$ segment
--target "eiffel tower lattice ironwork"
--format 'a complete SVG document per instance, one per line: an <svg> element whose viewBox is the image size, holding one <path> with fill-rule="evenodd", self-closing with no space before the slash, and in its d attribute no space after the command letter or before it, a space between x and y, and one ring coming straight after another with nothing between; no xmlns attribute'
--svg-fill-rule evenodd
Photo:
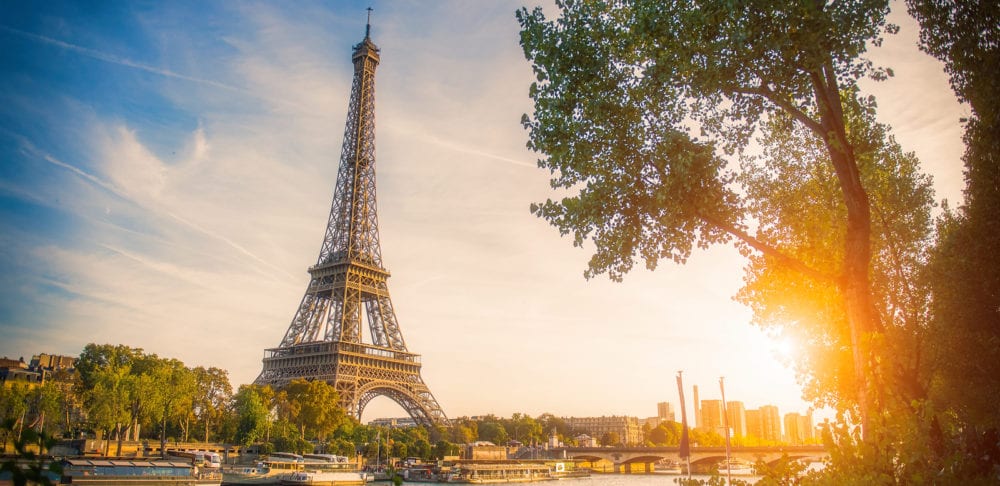
<svg viewBox="0 0 1000 486"><path fill-rule="evenodd" d="M420 425L447 424L447 417L421 377L421 356L408 351L391 302L387 284L390 274L382 264L376 207L374 81L375 69L379 62L379 50L371 40L369 23L364 41L353 47L354 76L334 199L317 263L308 269L311 279L297 312L278 347L265 350L262 371L254 383L282 386L297 378L323 380L334 385L345 410L359 419L367 404L376 396L386 396L400 405ZM363 321L367 321L372 343L363 342Z"/></svg>

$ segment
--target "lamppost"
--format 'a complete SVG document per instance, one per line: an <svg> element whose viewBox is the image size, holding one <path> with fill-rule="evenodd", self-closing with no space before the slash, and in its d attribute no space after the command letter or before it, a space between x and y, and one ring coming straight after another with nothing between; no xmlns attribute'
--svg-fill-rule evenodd
<svg viewBox="0 0 1000 486"><path fill-rule="evenodd" d="M727 478L727 484L732 485L731 472L730 445L730 437L727 406L725 397L724 382L724 377L720 377L719 380L720 388L722 396L722 409L724 422L726 446L726 456Z"/></svg>

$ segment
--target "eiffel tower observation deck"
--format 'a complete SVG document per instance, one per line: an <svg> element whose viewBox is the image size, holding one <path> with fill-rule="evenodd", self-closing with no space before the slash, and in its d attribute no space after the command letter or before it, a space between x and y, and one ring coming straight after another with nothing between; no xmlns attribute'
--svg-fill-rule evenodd
<svg viewBox="0 0 1000 486"><path fill-rule="evenodd" d="M298 378L323 380L333 385L339 394L341 407L359 420L367 404L376 396L385 396L396 402L420 425L447 424L447 417L421 377L421 356L408 351L391 302L387 281L390 274L382 263L376 206L375 141L375 70L380 60L378 47L371 41L369 21L365 37L353 50L354 75L335 192L325 234L316 264L308 268L311 278L300 305L278 347L265 350L262 371L254 383L281 387ZM370 344L363 341L364 323L369 331Z"/></svg>

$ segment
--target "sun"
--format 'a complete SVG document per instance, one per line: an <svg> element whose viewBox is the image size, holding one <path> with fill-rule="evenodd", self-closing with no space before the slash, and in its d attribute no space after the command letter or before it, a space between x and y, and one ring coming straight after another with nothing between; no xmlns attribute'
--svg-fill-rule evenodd
<svg viewBox="0 0 1000 486"><path fill-rule="evenodd" d="M772 339L772 349L779 358L783 360L789 360L794 357L795 350L795 346L792 339L786 336L777 336Z"/></svg>

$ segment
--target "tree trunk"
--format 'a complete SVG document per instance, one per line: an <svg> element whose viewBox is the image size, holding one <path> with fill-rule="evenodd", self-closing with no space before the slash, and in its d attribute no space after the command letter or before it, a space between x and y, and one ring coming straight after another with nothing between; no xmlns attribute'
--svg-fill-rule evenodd
<svg viewBox="0 0 1000 486"><path fill-rule="evenodd" d="M123 441L123 436L122 425L120 422L116 424L117 447L116 450L116 457L121 457Z"/></svg>
<svg viewBox="0 0 1000 486"><path fill-rule="evenodd" d="M161 458L166 456L165 448L166 450L166 438L165 434L166 426L166 412L161 420L160 444Z"/></svg>
<svg viewBox="0 0 1000 486"><path fill-rule="evenodd" d="M855 155L847 137L839 91L832 66L827 66L823 71L813 73L813 84L823 132L823 139L839 182L847 213L843 278L841 286L848 322L862 435L866 440L869 436L870 414L874 404L873 387L872 351L869 345L871 334L877 327L878 317L874 304L869 276L869 269L871 261L871 218L869 200L861 181Z"/></svg>
<svg viewBox="0 0 1000 486"><path fill-rule="evenodd" d="M21 415L18 421L18 425L17 440L20 441L22 436L25 417L26 411L22 411Z"/></svg>

